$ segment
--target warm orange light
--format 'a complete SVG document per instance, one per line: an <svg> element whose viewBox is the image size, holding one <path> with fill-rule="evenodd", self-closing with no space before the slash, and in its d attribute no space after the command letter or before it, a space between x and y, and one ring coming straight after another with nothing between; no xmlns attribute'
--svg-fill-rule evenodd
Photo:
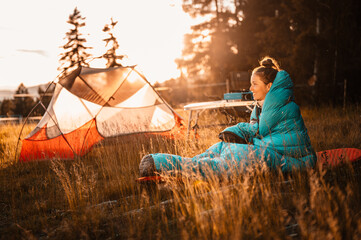
<svg viewBox="0 0 361 240"><path fill-rule="evenodd" d="M30 86L54 80L59 73L59 54L63 51L60 47L66 43L65 34L71 28L67 21L75 6L80 12L82 17L86 18L86 25L82 30L83 36L87 41L84 45L91 47L90 53L97 57L106 53L103 39L107 36L102 30L105 24L109 24L111 18L118 22L114 34L117 38L120 47L118 53L130 57L124 60L125 65L138 65L144 72L150 82L162 82L169 79L178 77L180 73L174 59L181 57L183 46L183 35L190 31L190 26L195 23L187 13L182 11L182 1L160 1L138 0L127 1L107 0L105 2L80 0L75 2L71 0L63 0L61 5L57 6L45 0L40 0L32 3L22 2L23 7L19 9L18 4L10 2L6 5L7 10L0 17L4 24L0 30L0 34L6 36L12 36L12 38L5 38L5 43L0 46L1 53L0 64L1 68L0 75L0 87L5 85L14 84L15 89L22 81L26 86ZM104 61L89 59L91 67L104 67ZM22 71L17 71L21 65ZM14 16L13 12L19 12Z"/></svg>

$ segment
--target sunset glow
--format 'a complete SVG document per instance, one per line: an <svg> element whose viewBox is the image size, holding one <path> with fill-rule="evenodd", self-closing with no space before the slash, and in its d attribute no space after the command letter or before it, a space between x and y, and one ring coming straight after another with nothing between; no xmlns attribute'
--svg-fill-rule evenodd
<svg viewBox="0 0 361 240"><path fill-rule="evenodd" d="M7 1L1 4L0 13L0 31L2 38L2 43L0 47L0 88L15 88L22 82L27 86L45 83L53 80L57 75L59 53L63 50L59 47L65 44L65 33L70 29L70 25L66 23L75 6L86 19L86 25L81 31L87 40L86 46L94 48L89 51L95 57L101 56L105 51L104 41L101 41L107 36L102 31L104 25L110 23L110 17L118 22L115 33L120 46L119 53L129 56L123 63L131 65L135 64L140 67L150 82L160 82L180 76L174 60L181 56L183 45L183 35L189 31L192 20L182 9L181 1L171 0L153 1L143 0L121 1L112 0L98 1L48 1L42 0L24 1ZM101 66L100 61L95 60L90 62L91 66L96 67Z"/></svg>

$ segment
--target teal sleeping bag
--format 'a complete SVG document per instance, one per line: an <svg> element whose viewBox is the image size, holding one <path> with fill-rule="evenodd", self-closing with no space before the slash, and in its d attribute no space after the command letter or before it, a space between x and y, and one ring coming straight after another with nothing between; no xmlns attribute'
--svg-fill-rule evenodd
<svg viewBox="0 0 361 240"><path fill-rule="evenodd" d="M222 132L232 134L242 139L246 140L249 144L230 143L222 141L215 144L201 154L190 158L185 158L180 156L160 153L152 154L157 171L163 171L176 170L198 172L206 176L208 171L212 171L216 174L230 173L248 171L257 164L261 164L273 170L279 168L284 172L288 172L314 166L317 158L313 149L298 106L294 101L293 86L292 80L287 72L282 70L278 72L276 77L270 89L265 98L262 109L257 105L252 111L250 123L241 123L227 128Z"/></svg>

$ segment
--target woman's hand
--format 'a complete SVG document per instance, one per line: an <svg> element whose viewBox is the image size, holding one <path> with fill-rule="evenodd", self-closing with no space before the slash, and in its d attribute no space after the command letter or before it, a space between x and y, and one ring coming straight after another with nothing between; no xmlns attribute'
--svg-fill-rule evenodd
<svg viewBox="0 0 361 240"><path fill-rule="evenodd" d="M222 141L232 143L244 144L248 144L250 143L246 140L242 138L234 133L230 132L221 132L219 135L219 137Z"/></svg>

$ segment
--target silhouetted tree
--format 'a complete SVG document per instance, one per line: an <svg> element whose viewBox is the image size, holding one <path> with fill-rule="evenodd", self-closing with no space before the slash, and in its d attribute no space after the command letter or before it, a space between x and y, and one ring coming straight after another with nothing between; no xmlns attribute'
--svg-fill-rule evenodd
<svg viewBox="0 0 361 240"><path fill-rule="evenodd" d="M204 74L208 80L215 81L224 81L227 73L236 69L239 62L235 61L238 51L237 43L234 37L234 31L239 23L239 16L234 12L239 10L236 5L228 4L222 0L183 0L183 6L184 10L193 16L199 16L208 19L199 24L192 27L193 32L185 36L183 55L177 62L179 68L186 68L188 77L197 79Z"/></svg>
<svg viewBox="0 0 361 240"><path fill-rule="evenodd" d="M121 60L126 56L122 55L118 55L117 52L119 48L119 45L117 40L115 36L114 35L114 29L116 25L119 22L115 22L111 17L111 23L104 26L103 31L104 32L108 34L108 38L103 39L104 42L105 40L106 45L104 46L109 47L106 52L103 56L107 61L107 67L110 68L110 67L123 66L116 60Z"/></svg>
<svg viewBox="0 0 361 240"><path fill-rule="evenodd" d="M244 0L183 0L183 7L191 16L202 16L205 20L192 28L192 33L185 36L185 45L182 58L177 60L178 67L187 70L188 76L196 80L196 75L203 71L222 81L228 71L244 71L250 70L258 64L257 60L266 55L273 57L280 61L281 67L289 71L297 87L296 90L304 94L306 99L309 91L321 101L331 99L336 103L340 101L343 96L343 80L347 79L349 97L361 100L359 92L361 85L358 72L361 65L361 20L358 16L361 9L361 2L353 0L338 1L332 0L254 0L250 1ZM206 41L202 41L205 30L209 31L209 37ZM314 86L310 90L309 83Z"/></svg>
<svg viewBox="0 0 361 240"><path fill-rule="evenodd" d="M0 115L5 115L9 117L10 116L14 114L14 111L13 113L15 106L13 100L9 99L4 99L1 104L0 113Z"/></svg>
<svg viewBox="0 0 361 240"><path fill-rule="evenodd" d="M86 25L85 20L86 18L81 16L79 11L75 8L73 12L69 17L67 22L73 27L66 34L67 43L61 47L66 51L60 54L61 57L59 61L61 63L61 67L57 70L64 70L65 74L70 68L81 66L89 66L87 60L92 55L85 51L92 48L84 45L86 43L86 39L81 36L83 36L80 29Z"/></svg>
<svg viewBox="0 0 361 240"><path fill-rule="evenodd" d="M361 93L360 95L361 84L359 72L361 64L361 20L359 16L361 9L361 1L351 0L338 1L332 0L318 0L318 12L320 29L319 40L319 52L320 58L319 65L320 79L318 88L318 92L327 98L332 99L334 104L342 103L343 93L343 83L346 78L349 87L347 87L350 100L361 100ZM328 84L330 87L323 87Z"/></svg>
<svg viewBox="0 0 361 240"><path fill-rule="evenodd" d="M30 112L33 107L34 107L35 103L34 99L33 98L29 96L29 94L28 90L22 82L17 89L16 91L16 95L14 101L15 108L14 109L14 114L16 115L20 115L24 117L26 117Z"/></svg>
<svg viewBox="0 0 361 240"><path fill-rule="evenodd" d="M319 102L329 101L335 104L342 103L343 93L343 82L345 78L348 80L348 94L351 98L360 100L360 95L356 89L361 88L359 78L357 73L361 64L360 53L361 55L361 40L360 26L361 22L358 16L361 9L361 2L352 0L339 1L329 0L320 0L316 1L308 0L293 0L284 2L279 7L284 18L283 21L286 25L288 20L291 32L291 39L286 35L276 36L279 40L282 36L290 40L289 43L284 42L283 45L290 49L288 57L284 59L284 63L287 63L287 69L293 73L296 84L306 85L308 80L312 76L315 85L313 90L315 95L315 99ZM260 38L264 38L266 34L271 35L275 31L267 31L268 25Z"/></svg>

